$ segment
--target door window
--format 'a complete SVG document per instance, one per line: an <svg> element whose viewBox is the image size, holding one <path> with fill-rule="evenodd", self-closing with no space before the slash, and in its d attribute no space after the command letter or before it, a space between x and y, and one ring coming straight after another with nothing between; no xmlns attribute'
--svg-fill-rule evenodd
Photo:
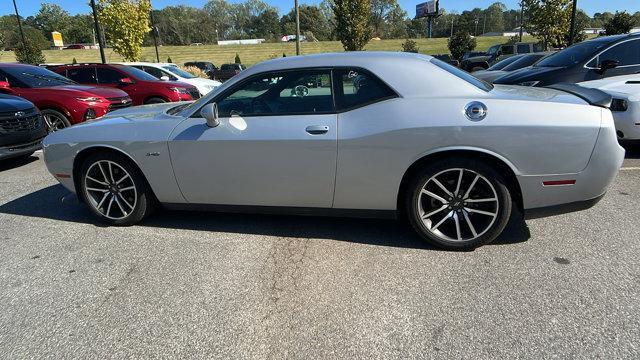
<svg viewBox="0 0 640 360"><path fill-rule="evenodd" d="M298 71L275 72L252 78L251 80L242 84L223 97L218 103L220 117L228 117L235 114L245 116L291 115L296 114L317 114L333 112L333 101L331 88L330 71L326 70L306 70Z"/></svg>
<svg viewBox="0 0 640 360"><path fill-rule="evenodd" d="M605 51L596 58L595 61L591 61L587 66L594 67L599 67L601 61L608 60L615 60L619 61L619 66L640 65L640 40L634 40L621 43Z"/></svg>
<svg viewBox="0 0 640 360"><path fill-rule="evenodd" d="M368 72L358 69L341 69L334 72L336 81L337 92L336 95L336 105L339 110L347 110L370 104L397 96L396 93L380 80Z"/></svg>
<svg viewBox="0 0 640 360"><path fill-rule="evenodd" d="M513 45L503 45L501 49L502 55L511 55L515 53L514 49L515 50Z"/></svg>
<svg viewBox="0 0 640 360"><path fill-rule="evenodd" d="M518 44L517 47L517 51L519 54L528 53L530 52L530 48L529 44Z"/></svg>
<svg viewBox="0 0 640 360"><path fill-rule="evenodd" d="M71 67L67 69L67 77L70 79L75 81L79 83L92 84L96 84L96 76L94 67L81 67L77 68Z"/></svg>
<svg viewBox="0 0 640 360"><path fill-rule="evenodd" d="M98 67L97 72L98 84L118 84L121 80L127 76L113 69L108 68Z"/></svg>

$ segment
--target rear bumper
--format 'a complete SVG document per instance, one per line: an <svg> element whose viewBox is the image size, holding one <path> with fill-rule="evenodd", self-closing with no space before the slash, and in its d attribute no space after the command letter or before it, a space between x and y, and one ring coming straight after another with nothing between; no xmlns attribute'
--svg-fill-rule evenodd
<svg viewBox="0 0 640 360"><path fill-rule="evenodd" d="M0 147L0 159L5 159L17 157L30 154L42 148L41 139L28 143L12 145L8 146L4 146Z"/></svg>
<svg viewBox="0 0 640 360"><path fill-rule="evenodd" d="M624 159L625 150L618 144L614 126L601 127L599 136L587 167L579 173L573 174L518 176L522 192L525 217L538 217L558 214L564 212L578 211L594 205L606 192L610 184L615 180ZM566 180L575 180L575 184L554 186L544 185L545 182L554 181L564 181Z"/></svg>

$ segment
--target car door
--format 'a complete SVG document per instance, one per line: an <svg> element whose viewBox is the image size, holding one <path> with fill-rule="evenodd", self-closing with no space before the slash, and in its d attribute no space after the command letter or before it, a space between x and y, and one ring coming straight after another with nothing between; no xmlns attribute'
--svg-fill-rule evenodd
<svg viewBox="0 0 640 360"><path fill-rule="evenodd" d="M587 70L584 80L592 80L609 77L640 73L640 39L625 41L617 44L602 52L591 60L586 66ZM601 62L605 60L615 60L619 62L617 67L607 70L603 73L599 70Z"/></svg>
<svg viewBox="0 0 640 360"><path fill-rule="evenodd" d="M66 77L81 84L92 85L96 85L97 83L96 75L94 66L71 66L66 68Z"/></svg>
<svg viewBox="0 0 640 360"><path fill-rule="evenodd" d="M220 125L211 129L198 112L179 124L170 136L169 146L174 172L181 190L188 202L206 204L270 206L315 207L327 208L332 206L336 166L337 146L337 118L333 102L330 71L313 69L274 72L259 74L237 84L215 98L219 108Z"/></svg>

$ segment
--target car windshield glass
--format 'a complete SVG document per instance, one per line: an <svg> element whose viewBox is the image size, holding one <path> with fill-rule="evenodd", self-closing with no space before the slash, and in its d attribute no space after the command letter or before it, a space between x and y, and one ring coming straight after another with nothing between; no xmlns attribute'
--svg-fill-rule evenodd
<svg viewBox="0 0 640 360"><path fill-rule="evenodd" d="M591 40L576 44L558 52L542 60L535 65L537 67L566 67L574 65L586 60L595 54L594 53L606 47L610 43L607 41L595 41Z"/></svg>
<svg viewBox="0 0 640 360"><path fill-rule="evenodd" d="M515 55L517 56L512 56L508 58L502 60L496 63L487 69L488 70L490 71L501 70L508 65L523 57L525 55Z"/></svg>
<svg viewBox="0 0 640 360"><path fill-rule="evenodd" d="M148 73L144 71L134 67L130 66L123 66L118 68L126 73L130 76L138 80L147 81L154 81L159 80L159 79Z"/></svg>
<svg viewBox="0 0 640 360"><path fill-rule="evenodd" d="M504 71L512 71L520 69L525 67L530 66L543 57L545 56L541 54L533 54L529 55L526 55L519 58L515 61L509 64L502 69Z"/></svg>
<svg viewBox="0 0 640 360"><path fill-rule="evenodd" d="M58 74L46 69L40 67L22 66L11 67L7 66L3 70L10 75L16 78L31 88L36 88L53 86L75 84L75 82Z"/></svg>
<svg viewBox="0 0 640 360"><path fill-rule="evenodd" d="M484 91L489 91L493 89L493 85L489 83L479 79L468 73L458 68L448 64L440 60L433 58L429 61L435 65L444 70L459 78Z"/></svg>
<svg viewBox="0 0 640 360"><path fill-rule="evenodd" d="M175 66L165 66L162 68L170 72L183 78L188 78L186 79L195 78L197 77Z"/></svg>

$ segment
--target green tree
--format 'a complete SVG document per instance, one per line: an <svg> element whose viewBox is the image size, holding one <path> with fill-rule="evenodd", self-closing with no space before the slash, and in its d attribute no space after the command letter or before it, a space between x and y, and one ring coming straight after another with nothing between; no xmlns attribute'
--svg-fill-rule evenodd
<svg viewBox="0 0 640 360"><path fill-rule="evenodd" d="M503 14L506 10L506 6L500 2L495 2L483 11L483 32L500 32L505 30Z"/></svg>
<svg viewBox="0 0 640 360"><path fill-rule="evenodd" d="M522 0L526 12L528 16L526 23L527 31L539 38L542 42L544 47L563 47L567 45L567 35L569 31L572 8L572 0Z"/></svg>
<svg viewBox="0 0 640 360"><path fill-rule="evenodd" d="M346 51L361 51L370 39L370 29L368 25L369 17L370 13L369 0L335 0L332 7L336 21L336 33Z"/></svg>
<svg viewBox="0 0 640 360"><path fill-rule="evenodd" d="M300 23L300 30L302 34L309 32L312 32L315 37L320 40L326 40L330 38L331 34L331 29L327 19L319 7L311 5L299 5ZM280 20L282 33L288 35L295 34L295 12L293 8L289 13L285 14Z"/></svg>
<svg viewBox="0 0 640 360"><path fill-rule="evenodd" d="M63 9L60 5L49 3L42 3L38 12L34 17L29 19L27 23L37 29L41 30L48 40L52 40L51 32L56 31L62 33L64 41L66 33L70 26L71 22L71 17L68 12Z"/></svg>
<svg viewBox="0 0 640 360"><path fill-rule="evenodd" d="M44 63L46 61L41 49L35 45L27 41L25 47L22 44L15 49L15 56L17 61L21 63L36 65Z"/></svg>
<svg viewBox="0 0 640 360"><path fill-rule="evenodd" d="M94 28L92 16L87 14L79 14L71 17L69 26L66 31L63 35L63 39L65 43L69 44L82 43L93 43L93 28Z"/></svg>
<svg viewBox="0 0 640 360"><path fill-rule="evenodd" d="M476 39L472 37L467 31L461 31L456 33L448 39L448 47L451 54L454 59L461 60L464 54L473 50L474 50L477 44Z"/></svg>
<svg viewBox="0 0 640 360"><path fill-rule="evenodd" d="M150 0L99 0L100 9L99 14L101 23L105 26L107 40L112 46L114 51L119 54L127 61L136 61L140 59L141 53L141 47L146 34L150 31L149 22L149 14L151 9Z"/></svg>
<svg viewBox="0 0 640 360"><path fill-rule="evenodd" d="M236 53L234 61L235 64L241 64L241 60L239 55L240 54Z"/></svg>
<svg viewBox="0 0 640 360"><path fill-rule="evenodd" d="M625 11L620 12L616 12L614 16L608 21L604 24L604 28L606 35L610 35L623 34L629 33L635 24L633 16Z"/></svg>
<svg viewBox="0 0 640 360"><path fill-rule="evenodd" d="M402 45L402 51L405 52L418 53L419 51L419 49L417 44L414 40L410 39L406 39L404 43Z"/></svg>

